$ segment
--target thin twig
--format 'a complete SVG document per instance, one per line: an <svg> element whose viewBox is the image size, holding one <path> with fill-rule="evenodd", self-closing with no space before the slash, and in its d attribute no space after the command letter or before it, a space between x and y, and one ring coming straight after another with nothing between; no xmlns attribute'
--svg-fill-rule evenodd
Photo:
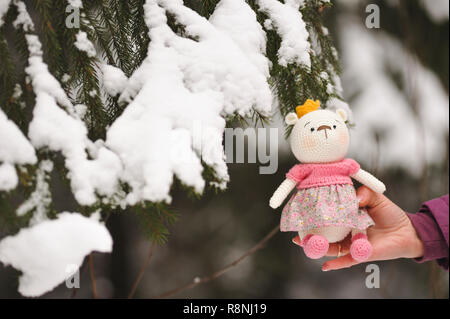
<svg viewBox="0 0 450 319"><path fill-rule="evenodd" d="M148 254L144 264L141 269L136 279L130 292L128 296L128 299L131 299L133 297L138 285L140 282L142 278L149 263L154 251L155 247L155 243L153 242L151 246Z"/></svg>
<svg viewBox="0 0 450 319"><path fill-rule="evenodd" d="M164 298L172 296L177 294L185 290L190 289L202 283L206 283L221 276L246 258L264 247L265 243L275 235L279 230L279 225L278 225L273 229L262 239L255 245L247 251L237 259L232 262L228 264L223 268L210 275L201 278L197 277L192 281L180 287L171 290L159 295L152 297L155 298Z"/></svg>
<svg viewBox="0 0 450 319"><path fill-rule="evenodd" d="M105 218L103 222L105 224L106 224L112 213L112 212L113 211L109 210L106 217Z"/></svg>
<svg viewBox="0 0 450 319"><path fill-rule="evenodd" d="M93 260L93 258L92 251L89 256L89 265L91 281L92 285L93 295L94 299L98 299L98 296L96 286L95 278Z"/></svg>

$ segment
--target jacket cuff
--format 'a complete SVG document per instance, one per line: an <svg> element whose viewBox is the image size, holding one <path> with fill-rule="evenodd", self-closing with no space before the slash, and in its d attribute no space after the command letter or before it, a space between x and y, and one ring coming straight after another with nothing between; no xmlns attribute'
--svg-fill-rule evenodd
<svg viewBox="0 0 450 319"><path fill-rule="evenodd" d="M446 241L441 232L436 222L431 214L419 212L420 213L413 214L409 213L407 214L424 246L424 256L415 259L415 261L420 263L432 260L438 260L438 263L444 267L446 263L448 270L448 247Z"/></svg>

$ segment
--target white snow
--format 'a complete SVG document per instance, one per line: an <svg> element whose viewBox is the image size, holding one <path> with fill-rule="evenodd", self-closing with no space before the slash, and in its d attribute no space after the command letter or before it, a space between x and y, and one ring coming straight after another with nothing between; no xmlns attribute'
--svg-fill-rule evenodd
<svg viewBox="0 0 450 319"><path fill-rule="evenodd" d="M121 116L112 125L107 134L106 146L119 155L124 167L121 179L133 188L126 201L131 205L142 200L170 202L169 191L175 175L185 184L192 187L198 192L202 192L205 183L203 179L201 160L214 169L218 177L224 182L229 181L222 143L225 122L223 116L238 113L243 116L249 115L254 108L265 115L270 111L272 96L267 80L265 61L261 56L262 44L262 34L257 26L256 17L248 11L248 5L241 1L222 1L218 6L219 11L214 14L209 21L183 5L182 1L148 0L144 8L151 40L147 57L141 66L130 78L119 100L131 101ZM177 36L166 24L166 10L185 26L186 33L197 40ZM246 33L248 29L260 32L250 38L250 43L243 43L243 37L239 33ZM225 26L228 20L233 27ZM230 10L240 9L239 14Z"/></svg>
<svg viewBox="0 0 450 319"><path fill-rule="evenodd" d="M49 160L42 160L39 164L36 174L36 186L35 190L31 193L30 197L25 201L18 207L16 212L18 216L22 216L26 214L31 211L34 211L31 219L30 220L30 225L34 225L43 221L47 219L47 212L49 207L51 203L51 194L48 182L46 178L53 168L53 163Z"/></svg>
<svg viewBox="0 0 450 319"><path fill-rule="evenodd" d="M68 0L69 4L70 5L75 8L81 8L83 7L82 0Z"/></svg>
<svg viewBox="0 0 450 319"><path fill-rule="evenodd" d="M86 52L89 58L90 57L95 57L96 55L96 51L94 46L92 42L88 39L87 34L87 33L83 31L79 31L76 36L76 40L74 44L80 51Z"/></svg>
<svg viewBox="0 0 450 319"><path fill-rule="evenodd" d="M426 164L439 163L445 156L445 136L448 136L449 122L449 105L447 94L434 74L423 66L403 48L401 44L387 35L370 32L352 18L344 17L341 22L343 70L348 96L357 96L351 104L356 125L352 133L351 151L355 157L373 165L377 164L384 168L395 166L403 167L416 176L420 175L422 166ZM386 69L396 72L406 87L406 92L401 92L392 78L386 73ZM417 117L408 98L417 98ZM379 134L379 146L374 133Z"/></svg>
<svg viewBox="0 0 450 319"><path fill-rule="evenodd" d="M4 164L0 164L0 191L9 191L17 187L18 181L18 177L14 166L8 163L2 163Z"/></svg>
<svg viewBox="0 0 450 319"><path fill-rule="evenodd" d="M65 164L69 171L72 190L77 201L83 205L93 205L97 199L96 194L112 196L114 191L117 187L118 175L120 171L120 161L113 153L106 149L97 150L94 144L88 139L85 124L79 119L76 111L58 82L49 72L47 67L42 60L42 52L40 48L40 43L37 37L33 35L26 36L31 54L29 58L29 66L25 69L32 81L33 89L36 95L36 104L33 111L33 119L30 125L28 134L33 145L37 148L47 148L53 151L61 151L66 158ZM91 154L94 159L89 161L86 149L91 149L99 155ZM58 104L65 106L68 112L62 109Z"/></svg>
<svg viewBox="0 0 450 319"><path fill-rule="evenodd" d="M447 0L420 0L419 2L423 7L433 21L440 23L449 20L449 1Z"/></svg>
<svg viewBox="0 0 450 319"><path fill-rule="evenodd" d="M220 182L218 187L224 187L229 179L222 142L226 116L249 116L255 111L265 115L270 115L273 96L268 82L270 62L265 56L266 36L253 11L244 0L221 0L209 21L184 5L181 0L146 0L145 17L151 40L147 58L129 79L116 67L101 62L99 68L102 87L109 94L129 103L122 115L108 128L106 141L89 141L83 119L87 106L72 104L59 83L49 72L42 58L41 45L37 36L28 34L26 38L30 53L29 64L26 71L36 96L36 103L29 129L29 137L34 147L63 153L75 199L82 205L92 205L102 197L102 202L117 201L124 197L119 188L120 181L132 187L125 203L131 205L144 200L170 202L170 188L175 177L199 193L204 190L203 163L212 168ZM296 63L309 66L309 49L308 36L299 9L303 1L291 0L284 4L274 0L260 0L261 8L266 12L282 39L279 57L281 64ZM79 31L74 45L92 57L96 55L94 46L85 32ZM185 35L181 36L174 33L167 24L166 13L174 15L178 22L185 26ZM81 6L81 1L69 1L72 6ZM103 96L101 91L93 93Z"/></svg>
<svg viewBox="0 0 450 319"><path fill-rule="evenodd" d="M294 0L288 1L284 4L276 0L258 0L257 2L262 10L268 15L273 25L281 37L281 44L278 53L278 61L280 65L285 66L291 63L295 63L309 67L311 64L309 52L310 48L310 44L308 40L309 33L306 29L306 25L299 10L302 1L298 1Z"/></svg>
<svg viewBox="0 0 450 319"><path fill-rule="evenodd" d="M21 86L17 83L14 88L13 94L13 98L17 100L18 99L21 97L23 92Z"/></svg>
<svg viewBox="0 0 450 319"><path fill-rule="evenodd" d="M32 142L35 147L40 148L45 146L54 151L61 151L66 159L66 165L70 172L71 185L76 199L80 204L91 205L96 202L96 191L102 195L112 195L114 190L117 186L117 175L120 170L120 163L117 157L108 150L103 148L98 151L98 157L93 160L88 160L86 150L89 144L87 137L87 132L83 123L79 120L70 116L56 104L53 98L42 91L36 98L36 103L33 120L30 125L29 135Z"/></svg>
<svg viewBox="0 0 450 319"><path fill-rule="evenodd" d="M272 21L273 20L267 19L263 22L265 23L263 24L265 29L268 30L273 30L273 26Z"/></svg>
<svg viewBox="0 0 450 319"><path fill-rule="evenodd" d="M44 221L31 227L22 229L18 234L4 238L0 243L0 260L5 266L10 265L22 272L19 282L19 291L23 296L36 297L50 291L73 274L68 271L80 267L85 256L93 251L106 252L112 252L112 238L105 226L93 218L87 218L78 213L63 212L59 214L57 219Z"/></svg>
<svg viewBox="0 0 450 319"><path fill-rule="evenodd" d="M266 48L266 35L261 25L257 22L255 12L244 2L240 0L222 0L217 5L214 12L211 16L209 20L216 28L229 36L240 48L247 56L250 62L256 65L260 71L264 76L269 77L269 72L270 60L265 56Z"/></svg>
<svg viewBox="0 0 450 319"><path fill-rule="evenodd" d="M67 83L70 79L71 78L69 74L65 73L64 75L63 73L62 79L61 79L63 83Z"/></svg>
<svg viewBox="0 0 450 319"><path fill-rule="evenodd" d="M26 32L34 30L34 24L26 9L26 8L25 4L21 1L15 0L13 2L16 6L18 10L18 15L16 19L13 23L13 27L17 28L22 25L23 30Z"/></svg>
<svg viewBox="0 0 450 319"><path fill-rule="evenodd" d="M59 83L50 73L47 66L43 61L42 56L41 43L36 35L27 34L26 38L28 49L30 52L29 61L28 59L29 65L25 71L30 76L33 89L36 93L41 92L45 93L53 97L57 101L54 101L65 107L67 111L73 114L73 107L65 92L62 88Z"/></svg>
<svg viewBox="0 0 450 319"><path fill-rule="evenodd" d="M33 146L30 143L15 124L15 123L8 119L2 110L0 108L0 191L5 191L14 189L17 186L18 178L15 171L14 164L22 165L27 164L34 164L37 160Z"/></svg>
<svg viewBox="0 0 450 319"><path fill-rule="evenodd" d="M13 164L15 163L20 165L27 164L34 164L37 160L33 147L15 124L7 118L4 112L0 108L0 162L4 162Z"/></svg>
<svg viewBox="0 0 450 319"><path fill-rule="evenodd" d="M63 153L76 200L83 205L92 205L102 197L102 202L124 198L119 188L119 182L127 183L131 188L125 202L131 205L143 200L170 202L170 190L174 177L201 194L205 185L202 162L212 168L220 182L218 187L224 187L229 179L222 142L225 123L224 117L234 115L249 116L255 111L265 115L270 114L273 97L268 82L270 63L265 56L266 36L253 11L244 0L221 0L209 21L184 5L181 0L146 0L145 17L151 39L147 58L129 79L116 67L101 62L100 66L102 87L112 96L120 95L119 99L130 103L122 114L108 130L106 141L91 142L87 137L87 129L82 120L87 106L72 104L57 80L51 75L42 59L41 45L36 35L26 35L30 53L29 64L26 70L36 96L36 103L29 129L29 137L34 147ZM260 0L262 9L267 13L282 39L279 55L280 64L297 63L309 66L309 49L308 36L299 8L303 1L291 0L285 4L271 0ZM85 32L78 31L75 45L91 57L96 55L95 48ZM185 28L186 36L177 35L167 25L166 12L170 12ZM82 6L80 1L70 1L72 6Z"/></svg>
<svg viewBox="0 0 450 319"><path fill-rule="evenodd" d="M77 104L75 105L74 106L74 110L79 119L83 119L85 117L87 110L87 106L83 104Z"/></svg>
<svg viewBox="0 0 450 319"><path fill-rule="evenodd" d="M111 65L104 63L100 65L100 66L103 77L102 76L103 85L107 93L112 96L115 96L123 92L127 85L128 79L121 69Z"/></svg>
<svg viewBox="0 0 450 319"><path fill-rule="evenodd" d="M113 196L118 189L118 180L122 167L119 159L113 152L102 146L97 152L94 160L86 160L86 157L74 164L74 172L71 178L71 184L74 189L74 193L77 200L80 204L90 205L96 202L97 198L96 194L103 196Z"/></svg>
<svg viewBox="0 0 450 319"><path fill-rule="evenodd" d="M3 20L3 16L6 15L7 11L8 11L11 0L1 0L0 3L0 27L2 26L4 22Z"/></svg>

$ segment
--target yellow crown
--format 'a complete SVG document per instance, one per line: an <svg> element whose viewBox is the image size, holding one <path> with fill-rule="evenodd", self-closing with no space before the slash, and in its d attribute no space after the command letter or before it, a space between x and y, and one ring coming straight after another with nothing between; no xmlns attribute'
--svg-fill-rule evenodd
<svg viewBox="0 0 450 319"><path fill-rule="evenodd" d="M310 99L306 99L308 100L302 105L300 105L296 107L296 111L298 118L302 118L301 117L308 113L316 110L319 109L320 105L320 101L318 100L314 101Z"/></svg>

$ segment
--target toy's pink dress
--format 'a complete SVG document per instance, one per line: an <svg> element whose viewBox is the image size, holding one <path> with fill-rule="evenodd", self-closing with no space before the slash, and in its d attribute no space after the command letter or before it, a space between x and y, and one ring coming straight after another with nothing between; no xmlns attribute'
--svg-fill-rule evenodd
<svg viewBox="0 0 450 319"><path fill-rule="evenodd" d="M358 171L360 167L358 163L352 159L344 159L337 162L322 164L296 164L286 175L286 177L297 182L297 191L290 199L282 211L280 226L280 231L293 231L307 233L313 229L329 226L341 226L364 230L375 224L365 210L359 208L355 190L350 175L354 174Z"/></svg>

